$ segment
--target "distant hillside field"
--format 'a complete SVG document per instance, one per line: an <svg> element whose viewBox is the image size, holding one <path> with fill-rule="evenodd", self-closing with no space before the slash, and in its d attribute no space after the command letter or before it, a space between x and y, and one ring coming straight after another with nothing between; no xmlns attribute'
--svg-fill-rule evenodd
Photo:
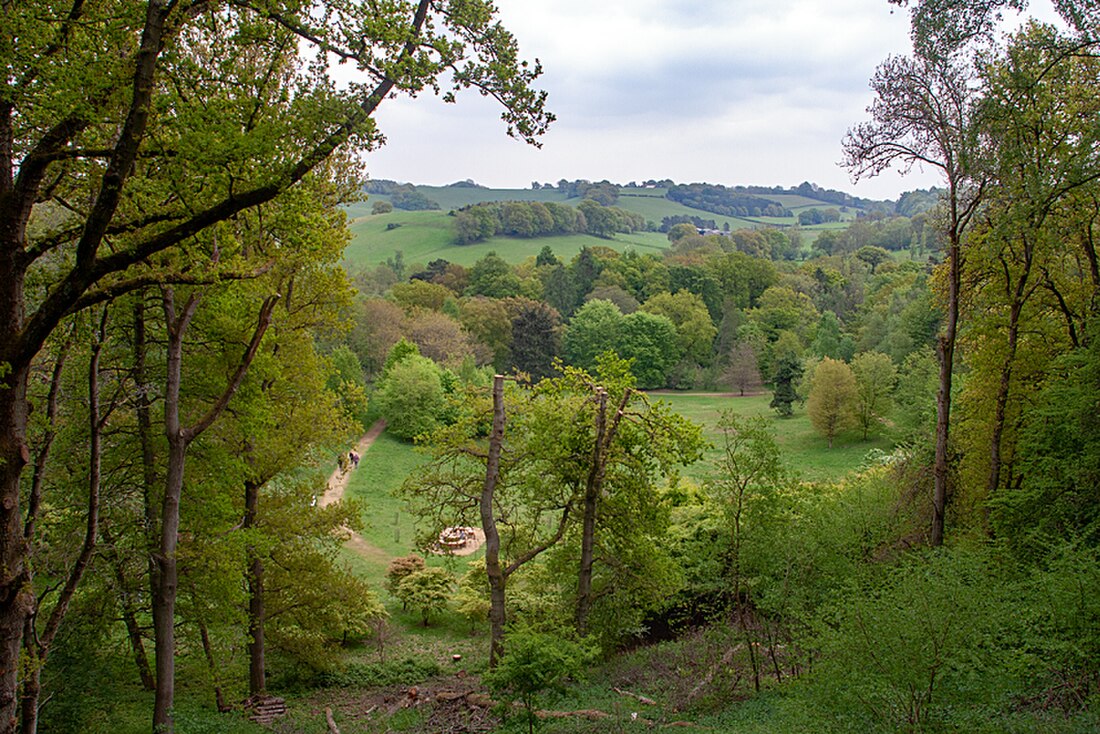
<svg viewBox="0 0 1100 734"><path fill-rule="evenodd" d="M370 214L375 203L389 200L388 196L372 193L367 200L346 205L352 241L345 252L345 260L351 267L375 267L401 251L406 263L425 263L441 258L467 267L492 250L512 264L534 256L546 245L560 258L569 261L582 247L605 246L620 251L632 248L642 251L660 251L669 247L665 234L655 232L620 233L610 240L584 235L524 239L501 237L470 245L455 245L454 221L449 212L477 203L500 201L535 201L577 204L581 200L566 197L556 188L526 189L495 189L473 186L417 186L417 191L440 205L440 210L412 212L400 210L378 215ZM796 217L740 217L724 216L686 206L665 198L665 188L621 188L616 206L636 213L658 226L665 217L686 216L715 221L719 229L728 224L731 230L770 226L790 226L796 223ZM779 203L795 212L812 208L838 208L833 204L797 194L762 194L758 197ZM842 216L845 221L802 227L811 242L821 230L843 228L855 214L854 210Z"/></svg>
<svg viewBox="0 0 1100 734"><path fill-rule="evenodd" d="M536 255L545 246L549 246L556 256L565 261L571 260L583 247L605 246L617 250L660 251L670 247L665 234L650 232L638 232L630 234L617 234L613 240L586 235L573 235L526 239L507 237L495 237L483 242L461 246L454 243L453 218L443 211L411 212L396 210L388 214L352 216L363 206L358 203L353 210L349 208L349 228L353 237L345 252L345 260L351 268L376 266L393 257L396 251L401 251L405 262L425 264L439 258L468 267L492 250L513 265Z"/></svg>

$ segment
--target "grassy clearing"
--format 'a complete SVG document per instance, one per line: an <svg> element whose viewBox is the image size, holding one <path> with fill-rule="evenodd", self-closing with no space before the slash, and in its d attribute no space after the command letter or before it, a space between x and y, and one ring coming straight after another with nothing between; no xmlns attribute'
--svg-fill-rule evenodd
<svg viewBox="0 0 1100 734"><path fill-rule="evenodd" d="M746 417L763 416L768 419L780 447L787 467L808 481L834 481L861 465L868 452L876 449L889 451L891 444L888 438L873 436L864 442L858 432L849 432L837 437L831 450L826 439L817 434L803 408L796 408L794 416L781 419L770 406L771 394L741 397L721 397L708 394L678 393L658 393L650 396L667 402L679 413L703 425L705 434L713 446L705 455L703 461L685 470L686 475L696 479L703 479L710 470L708 464L719 456L722 437L717 425L723 411L729 410Z"/></svg>
<svg viewBox="0 0 1100 734"><path fill-rule="evenodd" d="M361 534L369 549L353 543L344 549L344 557L353 570L379 588L389 562L393 558L421 552L416 548L416 522L399 495L400 487L412 471L427 460L427 456L417 451L413 445L383 432L363 456L358 468L351 473L346 496L359 503L365 526ZM458 557L428 556L429 565L447 566L454 574L461 575L469 561L482 556L481 550L469 556Z"/></svg>

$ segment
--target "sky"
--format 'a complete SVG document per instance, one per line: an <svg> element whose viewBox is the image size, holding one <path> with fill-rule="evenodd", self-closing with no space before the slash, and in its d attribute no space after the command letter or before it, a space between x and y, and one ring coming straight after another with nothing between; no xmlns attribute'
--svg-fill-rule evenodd
<svg viewBox="0 0 1100 734"><path fill-rule="evenodd" d="M874 199L894 199L903 191L937 185L936 171L914 170L904 177L891 171L856 183L840 164L845 131L867 118L866 109L873 99L867 84L878 64L891 54L905 54L910 50L908 13L884 0L497 0L501 21L516 36L523 58L538 58L545 71L536 84L549 93L548 107L557 117L538 149L508 137L497 104L469 90L450 106L429 94L386 101L376 115L387 145L365 157L370 178L439 186L468 179L493 188L529 188L533 182L585 179L623 184L651 179L736 185L796 186L804 181Z"/></svg>

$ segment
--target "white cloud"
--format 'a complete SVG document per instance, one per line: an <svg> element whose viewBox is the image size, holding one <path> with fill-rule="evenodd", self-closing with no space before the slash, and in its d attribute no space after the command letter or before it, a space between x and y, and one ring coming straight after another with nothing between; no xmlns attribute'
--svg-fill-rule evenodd
<svg viewBox="0 0 1100 734"><path fill-rule="evenodd" d="M532 181L584 178L623 182L654 178L734 184L796 185L804 180L870 197L894 197L903 190L935 184L934 174L917 172L903 179L891 173L854 186L838 164L845 130L864 119L871 96L866 82L886 55L908 52L908 14L880 0L498 0L502 21L517 36L524 57L539 57L545 69L539 85L550 93L549 106L558 116L539 151L505 138L495 104L471 94L461 96L457 105L445 105L431 97L387 101L378 116L389 145L367 157L371 175L436 185L469 178L494 186L525 187Z"/></svg>

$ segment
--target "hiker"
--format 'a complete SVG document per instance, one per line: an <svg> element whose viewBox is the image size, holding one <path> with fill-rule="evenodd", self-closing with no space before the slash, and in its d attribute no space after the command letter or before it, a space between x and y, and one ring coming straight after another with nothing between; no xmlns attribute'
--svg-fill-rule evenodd
<svg viewBox="0 0 1100 734"><path fill-rule="evenodd" d="M360 457L355 451L351 451L349 455L353 466L353 468L357 468L359 463Z"/></svg>

